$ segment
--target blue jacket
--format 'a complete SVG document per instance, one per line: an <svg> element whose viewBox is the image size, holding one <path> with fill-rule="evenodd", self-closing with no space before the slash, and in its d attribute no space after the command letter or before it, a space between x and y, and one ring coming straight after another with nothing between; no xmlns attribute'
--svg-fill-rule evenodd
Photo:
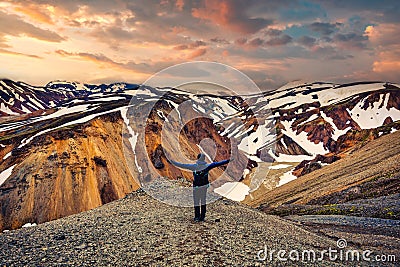
<svg viewBox="0 0 400 267"><path fill-rule="evenodd" d="M214 168L228 163L231 160L227 159L229 160L224 160L219 162L215 162L208 164L205 161L201 160L197 160L196 163L192 164L187 164L181 163L171 160L170 161L172 164L178 167L185 169L191 170L193 173L194 178L193 185L194 186L201 186L208 185L209 183L208 178L208 174L210 170Z"/></svg>

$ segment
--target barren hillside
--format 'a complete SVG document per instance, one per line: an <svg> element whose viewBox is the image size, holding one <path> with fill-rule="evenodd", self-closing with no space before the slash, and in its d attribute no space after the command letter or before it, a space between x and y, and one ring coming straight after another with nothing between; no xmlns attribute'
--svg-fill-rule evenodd
<svg viewBox="0 0 400 267"><path fill-rule="evenodd" d="M336 240L315 234L279 217L268 215L235 202L227 200L220 200L210 205L205 223L193 223L192 218L192 208L182 208L165 205L140 191L129 195L125 198L102 206L93 210L39 225L35 227L20 229L0 234L0 264L6 266L267 266L271 265L306 266L315 266L316 262L304 261L295 261L281 262L274 253L273 260L260 261L257 257L258 252L265 249L272 250L296 250L300 252L305 249L319 251L330 248L337 249ZM324 260L316 263L325 266L346 266L346 262ZM368 247L378 253L386 253L389 247ZM380 236L369 236L371 243L379 240ZM356 265L367 266L366 262L361 262ZM392 237L391 242L397 242Z"/></svg>
<svg viewBox="0 0 400 267"><path fill-rule="evenodd" d="M295 180L266 193L261 197L252 201L248 200L247 203L253 206L276 207L283 204L306 204L315 199L344 190L350 187L364 183L375 178L400 172L400 132L394 132L394 133L384 136L367 144L359 149L348 155L343 159L335 162L311 173L303 176Z"/></svg>

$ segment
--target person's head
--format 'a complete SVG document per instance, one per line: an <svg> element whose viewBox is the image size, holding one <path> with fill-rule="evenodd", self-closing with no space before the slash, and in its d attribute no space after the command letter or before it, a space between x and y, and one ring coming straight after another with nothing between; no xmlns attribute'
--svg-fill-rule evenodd
<svg viewBox="0 0 400 267"><path fill-rule="evenodd" d="M197 156L197 159L201 161L205 161L205 155L201 153L200 152Z"/></svg>

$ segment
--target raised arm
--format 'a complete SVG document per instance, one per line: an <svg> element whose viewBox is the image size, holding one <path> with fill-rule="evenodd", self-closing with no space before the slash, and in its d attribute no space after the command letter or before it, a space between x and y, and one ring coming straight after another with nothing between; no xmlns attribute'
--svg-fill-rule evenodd
<svg viewBox="0 0 400 267"><path fill-rule="evenodd" d="M195 166L197 165L193 164L186 164L178 162L171 160L169 160L172 164L176 166L184 169L191 170L191 171L195 170Z"/></svg>
<svg viewBox="0 0 400 267"><path fill-rule="evenodd" d="M230 162L231 161L229 158L228 160L224 160L219 162L214 162L209 165L208 169L210 169L226 164Z"/></svg>

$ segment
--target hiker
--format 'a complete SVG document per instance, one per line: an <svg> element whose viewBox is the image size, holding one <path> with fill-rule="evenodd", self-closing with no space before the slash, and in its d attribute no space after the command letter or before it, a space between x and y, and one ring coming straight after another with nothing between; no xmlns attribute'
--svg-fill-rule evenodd
<svg viewBox="0 0 400 267"><path fill-rule="evenodd" d="M197 222L205 220L206 208L206 199L207 189L209 186L208 174L210 170L214 168L229 163L230 159L218 162L214 162L208 165L205 159L205 155L201 153L197 155L197 162L194 164L185 164L181 163L171 160L169 161L175 166L193 171L194 180L193 181L193 195L195 215L194 220Z"/></svg>

